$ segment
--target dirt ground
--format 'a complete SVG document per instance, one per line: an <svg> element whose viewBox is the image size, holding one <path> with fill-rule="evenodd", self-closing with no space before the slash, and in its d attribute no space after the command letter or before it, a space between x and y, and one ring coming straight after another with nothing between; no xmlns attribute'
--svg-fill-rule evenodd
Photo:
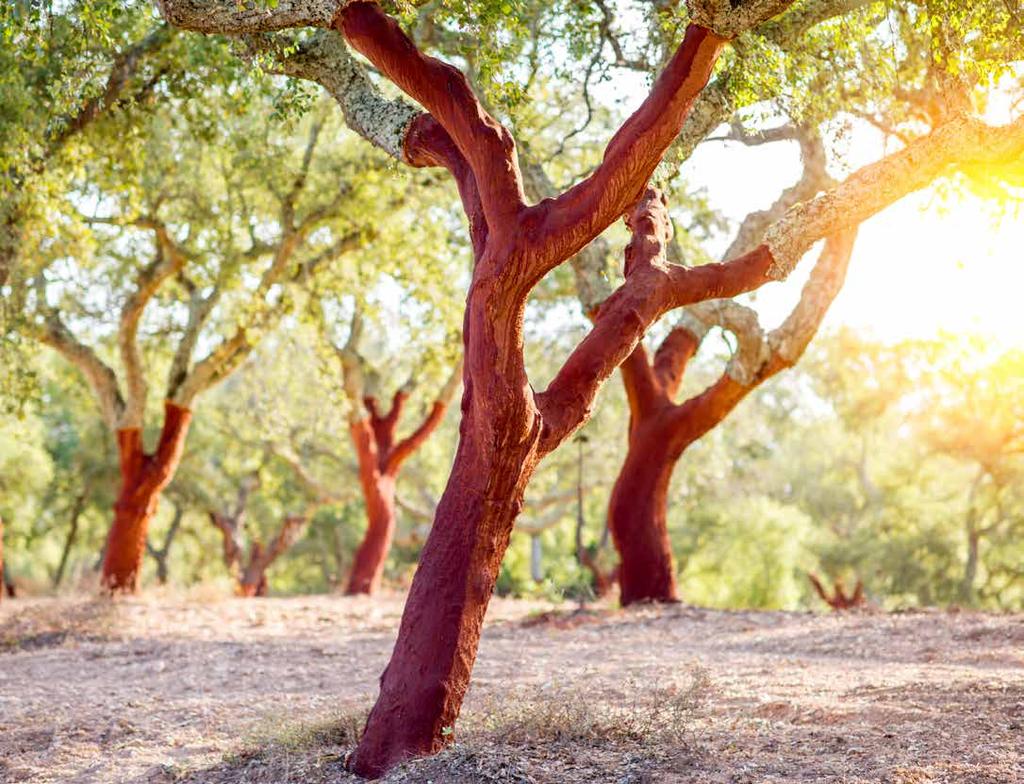
<svg viewBox="0 0 1024 784"><path fill-rule="evenodd" d="M616 782L684 782L688 783L843 782L1004 784L1024 781L1024 617L940 612L829 615L708 611L684 606L575 612L573 608L495 599L454 748L435 759L410 764L388 777L393 782ZM0 782L215 784L262 782L352 782L342 763L390 651L401 608L401 596L372 600L331 597L247 600L153 596L124 601L24 600L0 607Z"/></svg>

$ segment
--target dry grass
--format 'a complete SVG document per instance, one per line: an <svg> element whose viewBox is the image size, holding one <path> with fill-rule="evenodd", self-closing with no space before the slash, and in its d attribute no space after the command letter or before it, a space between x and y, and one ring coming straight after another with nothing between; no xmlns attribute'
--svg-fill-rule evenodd
<svg viewBox="0 0 1024 784"><path fill-rule="evenodd" d="M24 608L18 602L16 611L0 624L0 651L29 651L59 646L75 642L95 642L113 639L115 635L116 621L116 606L108 600L93 598L70 600L59 604L33 605Z"/></svg>
<svg viewBox="0 0 1024 784"><path fill-rule="evenodd" d="M710 677L704 669L694 668L686 685L650 689L634 682L623 682L621 692L593 695L567 686L523 687L500 698L493 696L460 719L458 741L437 757L413 761L383 779L388 784L409 784L428 781L440 784L538 784L542 782L600 781L611 770L636 773L691 751L695 719L704 709L712 693ZM296 723L258 733L246 743L242 751L228 755L222 763L202 770L166 770L167 781L177 784L276 784L359 781L344 771L344 760L357 741L369 707L348 710L313 723ZM617 781L633 780L619 774Z"/></svg>

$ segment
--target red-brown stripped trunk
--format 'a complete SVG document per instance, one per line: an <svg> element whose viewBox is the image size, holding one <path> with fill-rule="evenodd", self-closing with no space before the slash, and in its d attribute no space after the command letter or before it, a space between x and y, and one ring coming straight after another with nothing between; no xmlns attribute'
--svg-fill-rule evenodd
<svg viewBox="0 0 1024 784"><path fill-rule="evenodd" d="M165 418L157 450L150 454L144 452L141 428L118 430L117 439L120 457L121 488L114 506L114 520L108 536L102 572L102 584L108 592L135 592L138 588L138 580L143 561L149 524L157 510L159 495L171 480L180 462L191 416L191 411L168 401L165 405Z"/></svg>
<svg viewBox="0 0 1024 784"><path fill-rule="evenodd" d="M674 564L667 526L667 502L670 480L678 458L671 453L664 429L662 416L652 415L634 426L627 455L613 489L609 505L608 522L619 558L620 601L623 606L642 601L673 602L677 600Z"/></svg>
<svg viewBox="0 0 1024 784"><path fill-rule="evenodd" d="M420 115L404 133L404 156L414 166L444 165L455 177L469 222L477 262L467 299L463 333L465 366L460 440L452 470L410 590L392 657L381 679L380 694L348 767L363 776L378 777L411 757L432 753L450 743L478 649L483 620L526 488L540 458L565 440L585 420L597 388L632 349L645 327L669 309L714 296L732 296L765 283L772 256L765 247L729 266L703 268L700 272L667 269L663 249L671 230L664 199L646 184L706 81L726 39L693 26L648 99L610 143L604 161L592 177L554 201L527 208L511 135L487 114L473 96L464 77L453 68L420 54L398 26L371 3L347 4L336 19L349 42L396 84L437 116ZM633 282L607 300L593 332L571 356L544 394L535 395L525 369L523 319L530 290L551 269L560 264L627 210L634 237L626 256L626 274Z"/></svg>
<svg viewBox="0 0 1024 784"><path fill-rule="evenodd" d="M689 316L698 323L674 328L651 361L644 346L640 344L620 367L631 411L631 420L628 453L609 502L609 524L620 559L619 579L623 606L639 601L677 602L675 573L667 527L667 499L673 469L685 450L717 425L756 387L796 363L806 348L843 283L855 239L852 232L829 238L794 310L781 326L766 336L761 331L754 314L735 303L711 303L695 306L708 319L716 321L736 335L739 347L724 375L704 392L682 403L673 402L684 374L708 325L692 311Z"/></svg>
<svg viewBox="0 0 1024 784"><path fill-rule="evenodd" d="M377 459L377 453L367 438L372 436L364 421L351 425L352 437L355 444L360 468L360 482L366 510L367 528L363 539L356 553L345 594L351 595L376 593L381 584L385 562L393 541L396 525L395 490L397 477L380 471Z"/></svg>
<svg viewBox="0 0 1024 784"><path fill-rule="evenodd" d="M490 298L482 286L474 285L466 320L465 337L466 386L458 450L447 487L441 499L408 596L393 656L381 679L380 695L371 713L353 761L353 768L362 775L377 776L396 764L411 757L436 752L452 740L452 731L468 686L478 647L483 620L528 482L536 465L540 432L536 411L521 367L508 378L496 366L512 357L493 357L492 348L498 344L492 325L483 318L489 298L493 310L509 307L503 297Z"/></svg>
<svg viewBox="0 0 1024 784"><path fill-rule="evenodd" d="M667 307L667 300L639 292L645 284L606 303L604 322L562 368L543 400L552 415L543 419L524 367L523 320L528 294L547 268L562 262L602 229L587 228L593 223L609 223L640 198L634 219L642 228L627 258L627 274L639 275L635 280L666 281L650 262L659 258L668 222L645 188L647 180L708 77L725 40L693 28L645 105L609 145L606 161L622 161L629 174L604 187L610 168L600 169L593 179L542 209L547 213L531 225L521 224L523 194L511 136L479 108L462 77L447 66L419 55L394 23L367 3L352 3L339 16L346 38L403 89L437 113L443 127L428 114L415 121L405 137L405 158L414 165L445 165L456 178L470 225L477 262L468 296L463 331L465 367L460 439L455 461L407 600L394 652L381 680L380 693L349 766L360 775L376 777L411 757L435 752L451 740L478 648L483 620L527 485L541 456L569 436L585 416L590 385L624 358L612 347L639 338L640 331ZM747 281L763 280L771 255L763 253L728 271ZM590 351L608 340L605 358L593 357ZM573 408L558 401L561 394L573 397Z"/></svg>
<svg viewBox="0 0 1024 784"><path fill-rule="evenodd" d="M262 598L268 596L269 588L266 573L266 567L263 563L265 554L262 543L254 541L250 548L249 560L241 574L238 581L237 592L240 597L251 598L257 597Z"/></svg>
<svg viewBox="0 0 1024 784"><path fill-rule="evenodd" d="M643 345L638 346L620 369L631 413L627 455L610 497L608 523L619 558L620 601L623 606L642 601L672 602L677 601L675 571L667 525L667 499L672 473L681 452L670 436L675 408L672 398L680 383L685 368L698 346L698 338L684 329L675 329L658 354L653 368Z"/></svg>
<svg viewBox="0 0 1024 784"><path fill-rule="evenodd" d="M379 413L375 399L366 397L364 404L370 416L350 423L350 430L358 461L361 488L366 509L367 527L364 537L356 553L346 589L346 595L374 594L379 589L382 581L385 563L394 539L396 527L396 487L397 477L403 462L415 452L443 420L448 405L441 401L434 402L426 418L412 435L395 444L395 435L408 395L400 390L394 397L391 410L385 415Z"/></svg>

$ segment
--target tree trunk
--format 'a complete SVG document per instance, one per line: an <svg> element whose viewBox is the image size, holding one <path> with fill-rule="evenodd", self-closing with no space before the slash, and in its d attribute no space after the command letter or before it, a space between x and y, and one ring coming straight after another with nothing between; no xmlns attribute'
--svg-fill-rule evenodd
<svg viewBox="0 0 1024 784"><path fill-rule="evenodd" d="M380 588L386 559L391 547L396 527L395 476L378 474L367 481L361 481L366 506L368 525L364 538L356 552L345 595L373 594Z"/></svg>
<svg viewBox="0 0 1024 784"><path fill-rule="evenodd" d="M670 453L670 444L661 416L655 413L641 422L635 422L626 459L614 486L610 500L608 523L620 561L618 574L621 605L626 606L638 602L677 602L675 570L667 527L667 499L671 477L680 454Z"/></svg>
<svg viewBox="0 0 1024 784"><path fill-rule="evenodd" d="M53 588L58 588L63 580L71 550L77 537L79 522L89 491L88 485L77 497L71 511L69 528L57 569L53 578Z"/></svg>
<svg viewBox="0 0 1024 784"><path fill-rule="evenodd" d="M345 595L368 595L377 592L381 585L385 562L391 548L396 529L396 481L402 464L419 448L442 421L450 398L457 386L450 381L442 395L432 405L426 417L413 433L396 443L396 433L409 393L402 388L395 394L390 411L386 414L380 413L376 399L372 397L352 401L354 405L364 404L369 417L353 419L350 423L350 431L359 464L360 483L367 512L367 530L356 554Z"/></svg>
<svg viewBox="0 0 1024 784"><path fill-rule="evenodd" d="M466 380L459 444L449 480L439 504L410 589L392 657L381 679L380 693L349 766L363 777L377 777L412 757L434 753L454 740L453 728L466 692L478 648L483 620L515 522L522 507L525 488L537 465L541 425L522 363L495 334L494 310L508 309L493 281L475 283L469 295L465 333ZM517 313L505 317L516 324Z"/></svg>
<svg viewBox="0 0 1024 784"><path fill-rule="evenodd" d="M441 501L410 590L392 658L381 679L381 689L352 762L353 771L372 778L415 756L435 753L454 740L452 731L467 689L478 648L482 624L517 514L521 507L525 482L532 470L521 470L528 462L520 449L488 457L475 443L462 442L450 481Z"/></svg>
<svg viewBox="0 0 1024 784"><path fill-rule="evenodd" d="M976 596L976 583L980 552L980 533L972 526L967 529L967 556L960 590L961 600L966 604L970 605L974 603Z"/></svg>
<svg viewBox="0 0 1024 784"><path fill-rule="evenodd" d="M238 592L241 597L252 598L256 597L263 598L268 595L268 583L266 575L266 568L270 565L264 562L264 550L261 542L253 542L250 549L249 560L239 579Z"/></svg>
<svg viewBox="0 0 1024 784"><path fill-rule="evenodd" d="M159 495L173 477L180 461L191 415L189 410L169 402L165 403L165 419L158 447L153 454L144 453L141 429L123 429L118 432L122 486L114 507L114 521L108 536L102 574L102 584L107 591L113 593L137 591L139 575L142 566L149 523L157 510Z"/></svg>

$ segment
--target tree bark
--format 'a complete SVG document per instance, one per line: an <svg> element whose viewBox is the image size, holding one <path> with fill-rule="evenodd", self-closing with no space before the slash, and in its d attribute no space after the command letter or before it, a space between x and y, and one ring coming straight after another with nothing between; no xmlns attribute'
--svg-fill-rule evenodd
<svg viewBox="0 0 1024 784"><path fill-rule="evenodd" d="M518 406L490 406L487 394L465 393L469 407L463 420L460 442L451 477L441 501L408 596L394 652L382 677L380 694L350 764L359 774L374 778L411 757L435 753L453 740L452 731L467 689L478 646L482 623L528 480L536 464L539 430L528 425L537 421L524 388L502 383L498 373L492 373L490 393L502 392L498 398L510 403L518 396ZM468 339L467 363L471 365L481 346L473 336Z"/></svg>
<svg viewBox="0 0 1024 784"><path fill-rule="evenodd" d="M191 411L168 401L165 405L164 424L157 449L149 455L144 451L141 428L121 429L117 434L122 485L114 507L114 520L108 537L102 572L102 584L109 593L134 592L138 590L139 574L142 566L149 523L157 509L160 494L171 480L180 462L191 416Z"/></svg>
<svg viewBox="0 0 1024 784"><path fill-rule="evenodd" d="M378 472L366 477L361 469L360 477L367 515L367 530L356 553L346 589L346 595L369 595L377 592L381 584L385 562L393 541L396 527L395 476Z"/></svg>
<svg viewBox="0 0 1024 784"><path fill-rule="evenodd" d="M390 411L381 414L377 400L371 396L360 399L356 389L361 372L351 364L360 361L352 339L349 345L341 350L346 386L351 388L352 406L364 406L369 415L361 418L354 414L350 416L350 432L358 460L360 481L367 517L367 529L356 553L345 591L345 595L371 595L380 589L386 560L394 540L396 528L396 483L401 466L426 440L442 422L450 399L458 385L451 380L433 404L425 418L412 434L396 443L396 434L409 393L404 388L395 393Z"/></svg>
<svg viewBox="0 0 1024 784"><path fill-rule="evenodd" d="M678 455L673 454L665 437L669 411L662 410L634 426L627 455L613 489L609 504L608 522L619 558L620 603L624 606L639 602L677 602L675 570L667 526L668 491Z"/></svg>
<svg viewBox="0 0 1024 784"><path fill-rule="evenodd" d="M58 566L54 574L53 581L54 588L58 588L63 580L70 554L78 533L79 523L90 489L87 485L76 498L71 510L68 534L65 540Z"/></svg>
<svg viewBox="0 0 1024 784"><path fill-rule="evenodd" d="M387 469L387 458L393 446L394 429L397 424L405 398L401 392L396 395L391 412L386 416L380 416L377 412L375 401L367 400L366 404L371 413L370 417L350 423L350 431L358 459L360 484L366 509L367 529L356 553L345 591L345 595L367 595L375 593L380 587L385 562L393 540L396 526L396 511L395 498L396 476Z"/></svg>

